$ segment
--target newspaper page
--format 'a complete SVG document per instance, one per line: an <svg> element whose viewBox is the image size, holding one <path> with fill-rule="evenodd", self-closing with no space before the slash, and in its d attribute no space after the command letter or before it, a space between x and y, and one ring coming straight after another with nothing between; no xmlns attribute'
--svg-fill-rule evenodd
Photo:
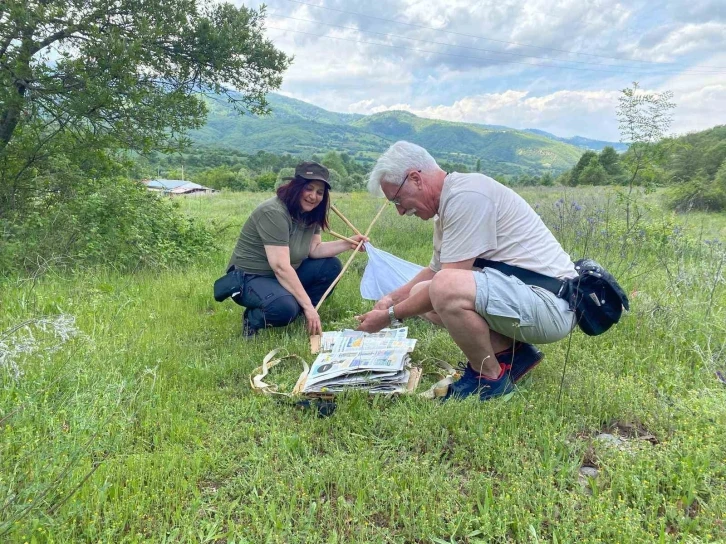
<svg viewBox="0 0 726 544"><path fill-rule="evenodd" d="M416 339L407 339L408 327L402 327L395 329L384 329L376 333L368 333L348 329L341 331L337 331L323 332L321 340L321 351L347 351L359 349L371 350L390 349L405 349L410 352L415 347Z"/></svg>
<svg viewBox="0 0 726 544"><path fill-rule="evenodd" d="M311 366L303 391L307 393L321 392L330 393L337 393L347 389L362 390L372 393L404 393L410 377L410 371L406 368L410 361L409 354L415 349L416 339L407 339L408 327L401 327L396 329L385 329L373 334L348 329L340 331L323 332L321 340L321 351Z"/></svg>

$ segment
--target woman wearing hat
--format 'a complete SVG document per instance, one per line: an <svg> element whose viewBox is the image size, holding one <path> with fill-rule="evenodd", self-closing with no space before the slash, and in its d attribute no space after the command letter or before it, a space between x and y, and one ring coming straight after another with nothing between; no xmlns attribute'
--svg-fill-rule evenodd
<svg viewBox="0 0 726 544"><path fill-rule="evenodd" d="M254 210L243 226L229 263L229 270L236 269L243 272L242 291L233 297L236 303L245 307L243 318L243 335L252 338L261 328L286 326L300 314L304 314L310 334L322 333L321 322L315 306L342 269L341 261L334 256L357 246L345 241L322 242L320 232L328 227L329 191L329 171L323 166L314 162L303 162L296 167L294 178L277 189L277 196L263 202ZM350 238L358 242L367 238L356 235Z"/></svg>

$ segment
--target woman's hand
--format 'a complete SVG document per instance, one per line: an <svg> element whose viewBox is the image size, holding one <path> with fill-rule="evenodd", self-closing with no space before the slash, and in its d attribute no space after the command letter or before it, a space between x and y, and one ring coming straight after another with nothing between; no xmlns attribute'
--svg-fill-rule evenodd
<svg viewBox="0 0 726 544"><path fill-rule="evenodd" d="M304 314L307 324L307 329L310 335L317 335L322 333L322 327L320 318L318 313L313 306L309 308L304 310Z"/></svg>
<svg viewBox="0 0 726 544"><path fill-rule="evenodd" d="M394 301L390 295L386 295L378 300L374 306L374 310L387 310L390 306L394 305Z"/></svg>
<svg viewBox="0 0 726 544"><path fill-rule="evenodd" d="M373 310L361 316L355 316L360 323L356 330L372 333L378 332L390 325L390 318L388 311L380 310Z"/></svg>
<svg viewBox="0 0 726 544"><path fill-rule="evenodd" d="M356 242L355 244L350 244L350 249L354 250L358 247L358 243L361 241L365 242L369 242L369 238L365 236L356 234L356 235L351 236L350 238ZM365 248L364 245L361 245L359 251L361 252L365 252Z"/></svg>

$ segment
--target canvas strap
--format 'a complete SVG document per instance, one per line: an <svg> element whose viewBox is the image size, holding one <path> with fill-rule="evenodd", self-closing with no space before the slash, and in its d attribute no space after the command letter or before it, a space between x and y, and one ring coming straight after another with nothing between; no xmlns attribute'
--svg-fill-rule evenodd
<svg viewBox="0 0 726 544"><path fill-rule="evenodd" d="M493 268L507 275L516 277L526 284L542 287L559 297L564 294L565 290L566 281L561 280L519 267L496 261L480 258L474 260L473 266L477 268Z"/></svg>
<svg viewBox="0 0 726 544"><path fill-rule="evenodd" d="M285 351L279 348L269 352L265 357L261 366L254 369L253 373L250 377L250 384L253 390L268 395L278 395L290 397L299 395L309 371L309 367L306 361L302 358L294 354L285 354L278 357L279 353ZM269 373L270 369L274 367L284 360L298 360L302 363L303 369L291 393L279 392L277 384L269 384L263 381Z"/></svg>
<svg viewBox="0 0 726 544"><path fill-rule="evenodd" d="M263 394L290 397L302 397L302 391L309 372L309 366L303 358L294 354L289 354L280 347L269 352L264 358L261 366L255 368L250 376L250 385L253 390ZM269 375L272 368L286 360L299 360L304 368L291 392L280 392L276 383L267 383L264 379ZM450 384L456 379L458 371L449 364L434 358L433 363L436 367L435 373L442 378L424 392L418 393L422 398L434 399L445 395ZM412 367L411 372L415 379L409 381L409 394L415 393L421 373L421 367ZM307 395L316 397L322 395Z"/></svg>

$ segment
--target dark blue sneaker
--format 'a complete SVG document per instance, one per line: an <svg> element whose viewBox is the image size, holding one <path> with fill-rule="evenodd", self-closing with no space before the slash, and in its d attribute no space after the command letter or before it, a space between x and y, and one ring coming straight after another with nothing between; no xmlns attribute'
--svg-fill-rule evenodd
<svg viewBox="0 0 726 544"><path fill-rule="evenodd" d="M499 379L490 379L482 376L477 372L467 363L461 378L450 385L446 394L442 400L446 400L453 397L459 399L472 395L478 395L481 401L510 393L514 388L509 376L509 369L508 365L501 365L502 369Z"/></svg>
<svg viewBox="0 0 726 544"><path fill-rule="evenodd" d="M520 342L515 342L514 348L503 351L496 354L497 359L500 364L511 366L510 373L510 378L513 383L517 383L522 378L542 361L544 354L531 344Z"/></svg>

